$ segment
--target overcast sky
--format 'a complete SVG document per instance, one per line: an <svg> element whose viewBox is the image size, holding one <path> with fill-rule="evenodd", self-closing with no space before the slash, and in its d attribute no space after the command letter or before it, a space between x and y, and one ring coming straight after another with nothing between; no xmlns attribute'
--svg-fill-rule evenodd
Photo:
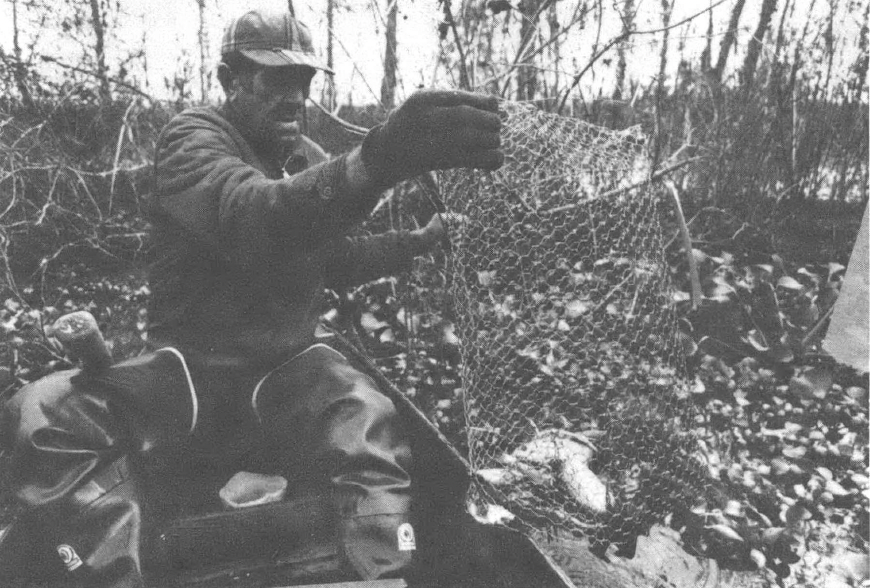
<svg viewBox="0 0 870 588"><path fill-rule="evenodd" d="M126 15L122 17L108 46L110 67L129 49L145 43L148 65L147 81L133 68L132 73L151 95L161 98L170 97L163 80L174 76L186 61L199 68L197 38L198 12L196 0L157 1L153 0L119 0ZM366 103L375 101L379 91L382 73L383 23L387 0L337 0L341 7L336 15L335 78L340 102ZM438 49L437 27L441 14L437 0L398 0L400 17L398 29L400 96L405 96L417 86L447 86L452 84L437 67ZM227 20L252 8L285 9L287 0L207 0L211 65L217 61L223 27ZM629 78L649 86L658 69L658 45L661 34L636 36L632 39L629 57ZM317 50L325 55L327 32L325 8L327 0L294 0L297 16L311 28ZM671 72L677 67L679 43L682 37L685 53L696 59L703 45L708 20L704 17L672 32ZM587 30L568 37L562 66L567 75L573 74L576 64L583 65L591 53L594 31ZM854 59L859 23L853 18L838 18L835 34L841 46L843 63L850 64ZM601 90L608 95L612 90L614 68L601 62L586 78L586 92ZM635 0L639 10L637 29L660 28L660 3L652 0ZM41 31L38 50L48 54L74 57L77 48L61 42L52 30ZM757 23L760 0L747 0L740 26L739 47L743 47ZM7 53L12 51L11 0L4 0L0 7L0 44ZM812 15L807 11L813 0L795 0L798 25L807 17L823 22L830 2L819 0ZM726 29L733 0L728 0L714 10L714 60L720 36ZM708 3L695 0L676 0L672 22L677 22L701 10ZM621 24L610 8L611 2L605 2L610 18L606 19L601 36L602 44L619 33ZM22 43L26 44L37 32L24 21ZM216 99L220 92L214 83L211 96ZM563 2L567 10L575 3ZM730 63L739 63L739 53ZM773 24L779 23L775 14Z"/></svg>

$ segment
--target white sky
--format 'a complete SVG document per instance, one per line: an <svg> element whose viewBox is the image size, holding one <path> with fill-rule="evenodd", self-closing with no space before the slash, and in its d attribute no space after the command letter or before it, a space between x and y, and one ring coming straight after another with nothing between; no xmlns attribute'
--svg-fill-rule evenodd
<svg viewBox="0 0 870 588"><path fill-rule="evenodd" d="M147 92L159 98L171 97L162 80L173 77L186 61L198 72L199 54L197 43L198 9L195 0L158 1L154 0L120 0L122 8L127 14L115 28L116 34L108 43L109 66L113 68L126 48L139 48L144 37L148 64ZM383 20L388 0L338 0L339 8L336 15L335 76L339 102L369 103L376 101L382 77ZM437 27L441 14L437 0L398 0L400 13L398 30L400 97L405 96L417 86L447 86L452 84L437 67L438 48ZM209 36L212 68L217 60L223 26L230 18L252 8L285 9L287 0L206 0L209 17ZM660 34L633 37L629 57L629 77L644 86L651 84L658 69ZM677 68L680 38L685 39L685 53L696 60L703 46L708 21L705 16L671 32L670 72ZM297 15L312 31L316 48L325 57L327 33L326 18L326 0L294 0ZM562 66L567 77L587 62L596 31L590 28L570 34L564 49ZM849 65L854 60L859 14L852 17L837 17L835 33L844 64ZM69 55L69 62L76 63L78 47L60 39L53 30L41 31L38 51L55 56ZM615 51L611 65L601 62L586 76L584 91L612 93ZM757 22L761 0L747 0L740 24L738 52L744 47ZM660 27L659 1L635 0L639 10L636 29L656 29ZM829 11L829 1L819 0L813 13L809 15L810 0L795 0L795 26L802 26L806 17L822 23ZM0 44L7 53L12 53L11 0L4 0L0 7ZM714 61L718 53L719 39L726 28L733 1L729 0L714 9ZM710 0L677 0L672 21L676 22L701 10ZM609 14L601 33L602 45L619 33L621 25L611 6L614 2L605 2L605 13ZM22 44L26 45L37 31L23 23ZM218 98L220 91L215 82L210 93L212 99ZM741 62L739 53L730 58L731 67ZM193 78L194 98L198 98L198 80ZM141 83L142 73L132 67L132 74ZM454 10L458 13L461 2L454 0ZM779 14L774 14L773 26L779 23ZM575 2L562 2L567 9ZM312 96L319 95L316 86Z"/></svg>

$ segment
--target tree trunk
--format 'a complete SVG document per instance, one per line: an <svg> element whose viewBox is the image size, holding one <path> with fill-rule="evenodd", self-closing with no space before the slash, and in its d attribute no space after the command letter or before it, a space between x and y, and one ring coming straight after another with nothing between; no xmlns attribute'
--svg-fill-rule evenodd
<svg viewBox="0 0 870 588"><path fill-rule="evenodd" d="M145 16L144 12L141 16L142 34L141 40L140 42L143 49L142 54L143 76L143 81L146 93L150 92L149 71L148 53L144 49L147 45L147 28L145 25Z"/></svg>
<svg viewBox="0 0 870 588"><path fill-rule="evenodd" d="M743 66L742 77L742 83L744 90L748 91L752 83L763 44L766 35L774 12L776 11L777 0L763 0L760 12L760 19L753 35L749 42Z"/></svg>
<svg viewBox="0 0 870 588"><path fill-rule="evenodd" d="M847 102L859 105L861 100L862 87L866 82L870 65L870 5L868 5L865 11L862 25L859 36L858 47L858 55L852 69L854 75L848 85L848 91Z"/></svg>
<svg viewBox="0 0 870 588"><path fill-rule="evenodd" d="M100 8L100 0L90 0L91 18L91 23L94 30L95 38L95 50L97 70L96 75L100 84L100 95L101 101L105 103L111 98L111 94L107 72L108 72L105 55L105 29L104 25L103 14Z"/></svg>
<svg viewBox="0 0 870 588"><path fill-rule="evenodd" d="M291 17L295 18L295 12L293 2L293 0L288 0L288 11L291 16Z"/></svg>
<svg viewBox="0 0 870 588"><path fill-rule="evenodd" d="M785 25L786 19L790 10L794 10L791 0L786 0L783 9L781 13L779 25L777 31L776 43L773 58L773 62L778 65L781 52L785 39Z"/></svg>
<svg viewBox="0 0 870 588"><path fill-rule="evenodd" d="M617 52L618 56L615 86L613 97L614 100L621 100L623 96L623 91L626 78L627 63L625 41L618 44ZM624 0L624 11L622 15L623 27L623 34L628 35L632 29L633 25L634 11L634 0Z"/></svg>
<svg viewBox="0 0 870 588"><path fill-rule="evenodd" d="M335 0L327 0L327 66L330 70L334 70L334 24ZM326 106L330 111L334 111L336 104L336 95L333 75L327 75L324 88Z"/></svg>
<svg viewBox="0 0 870 588"><path fill-rule="evenodd" d="M199 15L199 22L198 39L200 54L200 70L199 68L201 102L206 103L208 99L208 93L211 79L209 63L208 36L205 18L205 0L196 0L198 5Z"/></svg>
<svg viewBox="0 0 870 588"><path fill-rule="evenodd" d="M453 36L457 51L459 55L459 71L460 77L459 81L460 89L467 90L471 90L471 85L466 58L466 54L462 39L459 33L457 23L453 15L450 0L445 0L441 3L445 20L439 26L439 33L442 40L445 39L448 31L452 31Z"/></svg>
<svg viewBox="0 0 870 588"><path fill-rule="evenodd" d="M548 22L551 38L555 39L552 45L552 52L554 69L552 91L552 96L558 96L560 81L561 57L561 42L558 36L560 33L560 26L558 18L557 3L555 1L551 3L549 10Z"/></svg>
<svg viewBox="0 0 870 588"><path fill-rule="evenodd" d="M667 137L664 136L664 130L662 122L662 101L665 93L664 85L666 77L668 48L669 42L669 27L674 4L674 0L661 0L662 20L663 35L660 56L659 70L655 98L655 126L652 163L653 170L657 167L660 156L663 148L667 143Z"/></svg>
<svg viewBox="0 0 870 588"><path fill-rule="evenodd" d="M520 44L519 55L531 54L534 50L541 0L522 0L518 6L521 17ZM517 99L521 101L534 99L537 93L538 78L537 71L532 63L526 63L526 57L521 57L518 63L522 64L517 69Z"/></svg>
<svg viewBox="0 0 870 588"><path fill-rule="evenodd" d="M723 37L716 65L711 72L711 77L717 82L721 82L722 77L730 53L733 47L739 22L746 0L737 0L735 5L732 11L727 31Z"/></svg>
<svg viewBox="0 0 870 588"><path fill-rule="evenodd" d="M396 71L397 73L397 24L398 0L391 0L388 8L385 39L386 37L384 63L384 73L381 88L381 103L385 110L390 111L395 107L395 93L397 82Z"/></svg>
<svg viewBox="0 0 870 588"><path fill-rule="evenodd" d="M491 94L496 95L501 95L500 85L496 76L496 68L493 63L495 50L494 45L496 29L497 25L495 19L491 19L485 26L485 31L483 35L483 61L486 65L487 80L489 80L486 85L486 91Z"/></svg>
<svg viewBox="0 0 870 588"><path fill-rule="evenodd" d="M26 81L27 73L22 57L22 53L19 40L18 9L18 5L17 0L12 0L13 20L13 49L15 62L12 69L15 82L23 103L28 108L33 108L33 99Z"/></svg>
<svg viewBox="0 0 870 588"><path fill-rule="evenodd" d="M710 72L712 67L712 41L714 28L713 21L713 12L711 9L708 13L708 27L706 33L705 47L701 55L701 71L705 73Z"/></svg>
<svg viewBox="0 0 870 588"><path fill-rule="evenodd" d="M788 94L788 106L790 118L789 125L791 136L789 147L790 151L788 155L788 185L796 185L798 180L798 149L804 126L798 111L798 94L797 75L803 61L802 53L811 22L810 18L806 19L801 35L792 41L794 48L791 60L791 68L785 90ZM815 5L815 0L811 0L810 5L806 13L811 14ZM798 192L798 197L803 198L803 192Z"/></svg>

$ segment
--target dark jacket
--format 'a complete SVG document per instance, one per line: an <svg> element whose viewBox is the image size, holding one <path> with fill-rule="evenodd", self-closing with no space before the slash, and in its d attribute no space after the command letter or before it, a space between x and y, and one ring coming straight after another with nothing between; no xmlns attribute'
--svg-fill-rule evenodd
<svg viewBox="0 0 870 588"><path fill-rule="evenodd" d="M364 238L348 238L348 231L367 217L377 199L378 193L353 193L345 183L345 156L329 160L321 148L305 137L298 153L309 167L285 178L275 156L261 152L238 132L225 109L191 108L174 117L159 137L155 160L155 189L149 204L156 258L151 269L150 337L157 345L171 344L186 352L207 354L213 361L254 362L272 365L310 343L322 308L324 288L341 289L406 269L420 246L409 232L391 232Z"/></svg>

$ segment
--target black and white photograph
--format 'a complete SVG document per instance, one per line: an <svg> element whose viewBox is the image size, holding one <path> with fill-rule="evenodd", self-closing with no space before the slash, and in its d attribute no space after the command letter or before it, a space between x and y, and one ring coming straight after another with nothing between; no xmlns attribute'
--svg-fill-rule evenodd
<svg viewBox="0 0 870 588"><path fill-rule="evenodd" d="M0 588L870 588L870 226L870 2L853 0L0 0Z"/></svg>

